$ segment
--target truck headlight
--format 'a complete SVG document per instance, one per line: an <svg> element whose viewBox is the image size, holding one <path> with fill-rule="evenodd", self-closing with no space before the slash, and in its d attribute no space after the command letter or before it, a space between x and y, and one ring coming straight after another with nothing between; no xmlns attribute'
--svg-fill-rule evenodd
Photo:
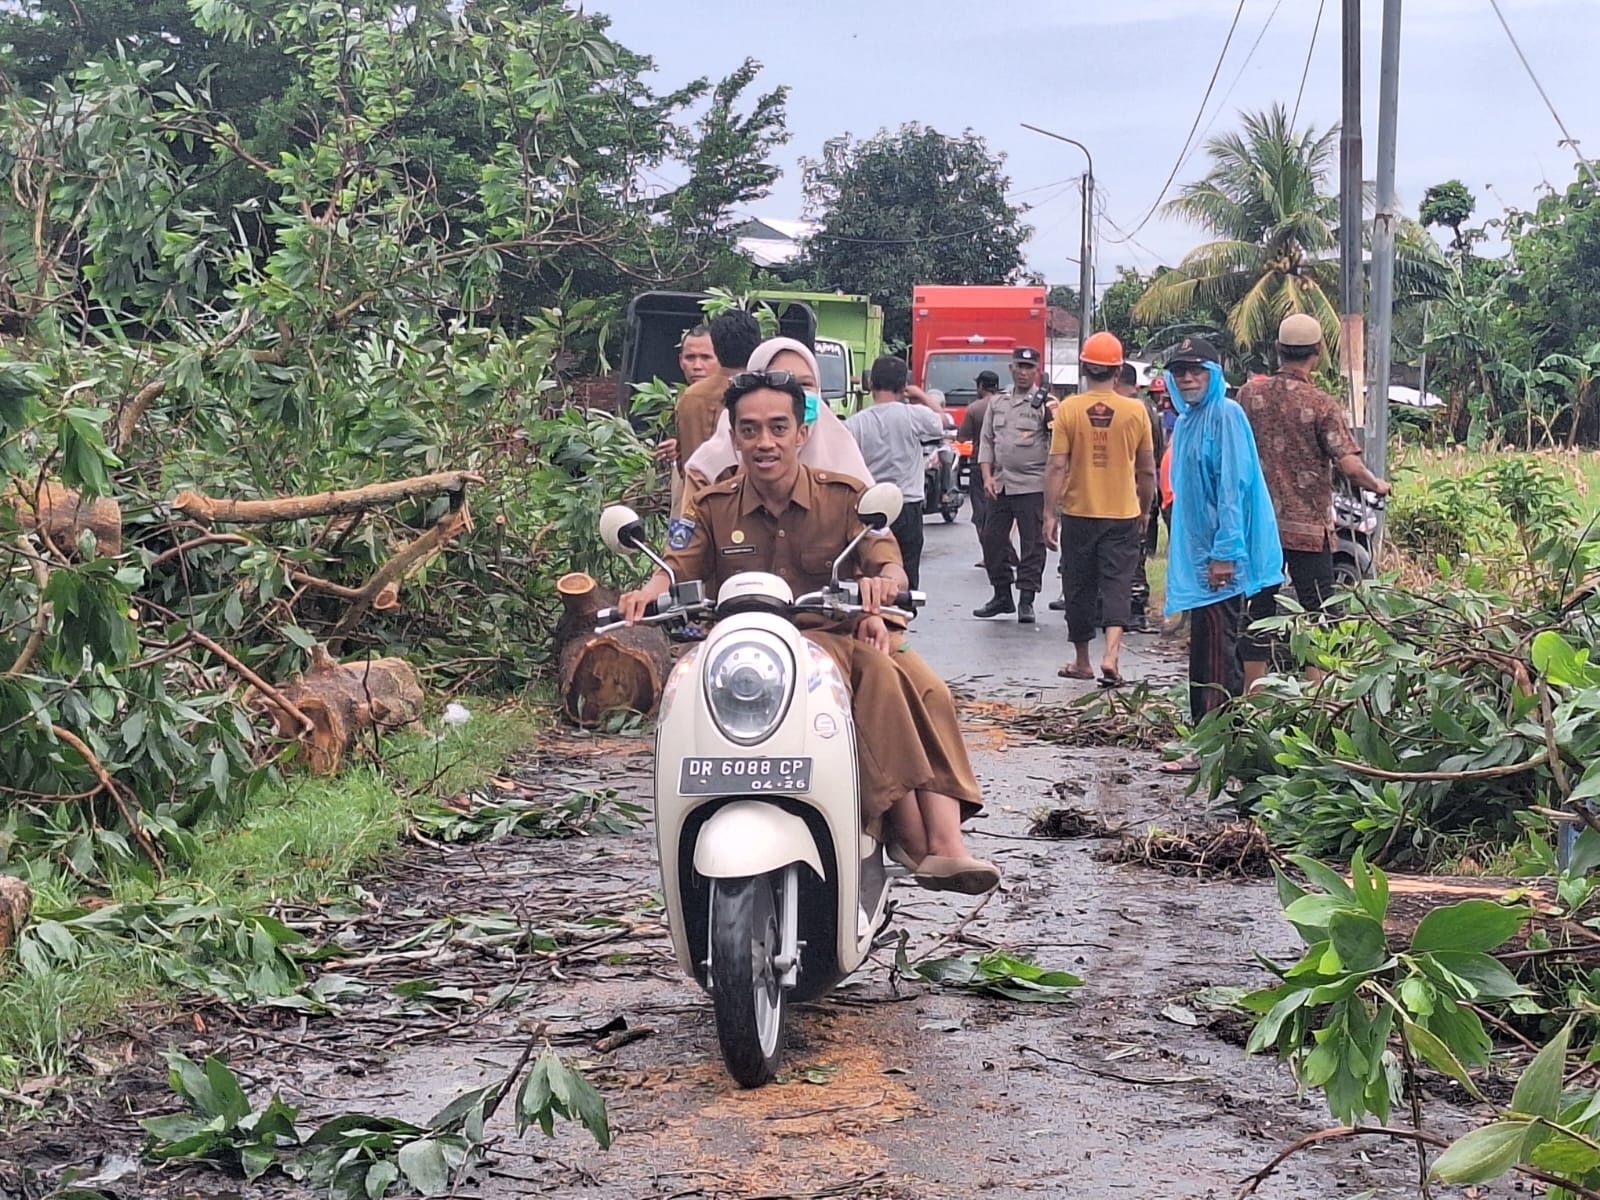
<svg viewBox="0 0 1600 1200"><path fill-rule="evenodd" d="M718 647L709 657L705 670L706 693L713 718L723 734L736 743L749 744L759 742L771 733L786 711L793 689L795 668L787 649L780 643L763 638L751 637L734 640Z"/></svg>

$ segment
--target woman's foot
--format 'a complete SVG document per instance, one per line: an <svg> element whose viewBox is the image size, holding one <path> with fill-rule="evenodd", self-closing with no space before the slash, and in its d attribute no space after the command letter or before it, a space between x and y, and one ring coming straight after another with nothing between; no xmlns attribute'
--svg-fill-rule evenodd
<svg viewBox="0 0 1600 1200"><path fill-rule="evenodd" d="M1160 763L1157 769L1164 774L1175 775L1195 774L1200 766L1198 758L1193 754L1186 754L1180 758Z"/></svg>
<svg viewBox="0 0 1600 1200"><path fill-rule="evenodd" d="M927 890L955 892L970 895L981 895L994 889L1000 883L1001 873L993 864L967 856L930 855L919 865L914 875L915 881Z"/></svg>
<svg viewBox="0 0 1600 1200"><path fill-rule="evenodd" d="M910 855L906 850L896 843L890 842L885 847L888 857L895 863L914 873L920 868L921 861Z"/></svg>

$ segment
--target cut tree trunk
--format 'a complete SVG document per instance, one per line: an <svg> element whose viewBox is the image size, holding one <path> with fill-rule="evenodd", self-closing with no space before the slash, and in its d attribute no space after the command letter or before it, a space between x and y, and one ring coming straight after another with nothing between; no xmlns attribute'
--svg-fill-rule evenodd
<svg viewBox="0 0 1600 1200"><path fill-rule="evenodd" d="M1473 876L1410 876L1388 875L1389 903L1385 926L1393 945L1408 945L1421 921L1430 911L1472 899L1532 907L1533 915L1519 934L1496 950L1495 954L1514 953L1525 949L1529 936L1538 930L1547 936L1552 947L1570 947L1574 961L1600 964L1600 934L1562 916L1554 882L1550 878Z"/></svg>
<svg viewBox="0 0 1600 1200"><path fill-rule="evenodd" d="M93 534L97 554L105 558L121 553L122 513L116 501L107 497L87 500L77 491L60 484L42 483L35 496L14 494L9 498L25 531L42 530L58 550L69 555L74 554L78 538L85 530Z"/></svg>
<svg viewBox="0 0 1600 1200"><path fill-rule="evenodd" d="M312 669L293 678L276 690L310 720L313 728L304 738L307 765L314 773L327 776L336 773L362 730L374 728L384 732L413 725L421 716L424 694L413 669L404 659L393 657L338 663L320 645L312 647ZM273 716L279 735L288 738L300 737L303 731L293 717L272 699L254 689L246 702L253 710Z"/></svg>
<svg viewBox="0 0 1600 1200"><path fill-rule="evenodd" d="M12 954L31 913L32 895L30 888L23 880L12 876L0 875L0 962Z"/></svg>
<svg viewBox="0 0 1600 1200"><path fill-rule="evenodd" d="M564 575L556 585L566 610L556 629L554 645L559 664L560 696L564 714L577 726L598 726L608 714L620 711L649 715L655 711L672 664L670 644L661 629L641 625L595 634L596 612L617 602L617 593L583 573Z"/></svg>

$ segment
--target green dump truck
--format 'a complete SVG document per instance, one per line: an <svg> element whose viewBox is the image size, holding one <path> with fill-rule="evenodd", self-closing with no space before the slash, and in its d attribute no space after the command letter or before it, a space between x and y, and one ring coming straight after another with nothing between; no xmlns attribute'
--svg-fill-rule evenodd
<svg viewBox="0 0 1600 1200"><path fill-rule="evenodd" d="M841 416L856 411L865 394L863 376L882 349L883 312L866 297L832 293L761 291L753 294L775 313L780 331L812 346L818 360L822 395ZM677 349L685 332L706 319L699 303L708 297L700 293L650 292L634 297L627 310L621 364L620 409L625 412L635 384L648 383L653 377L673 386L684 383L677 366Z"/></svg>

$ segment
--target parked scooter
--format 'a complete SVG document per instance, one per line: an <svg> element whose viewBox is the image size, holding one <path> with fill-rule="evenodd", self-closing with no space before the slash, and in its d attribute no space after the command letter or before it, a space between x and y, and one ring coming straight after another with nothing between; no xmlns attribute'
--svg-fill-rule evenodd
<svg viewBox="0 0 1600 1200"><path fill-rule="evenodd" d="M774 1078L783 1048L787 1005L825 994L865 961L884 918L889 880L905 870L886 864L881 845L861 830L856 742L849 687L830 657L800 634L794 618L808 613L839 620L861 614L857 586L839 579L840 568L868 531L887 529L903 507L900 489L886 482L866 490L858 504L864 530L835 561L827 588L797 597L777 575L747 571L726 580L713 604L700 581L679 581L652 547L635 512L620 506L605 509L599 527L607 546L619 554L643 553L672 579L670 590L647 606L644 623L668 624L717 619L705 642L685 653L665 683L657 722L655 828L668 927L680 967L711 994L719 1045L729 1073L743 1087L759 1086ZM908 618L924 603L921 593L900 593L890 614ZM604 610L600 622L615 622L616 610Z"/></svg>
<svg viewBox="0 0 1600 1200"><path fill-rule="evenodd" d="M1375 547L1374 541L1385 499L1361 490L1340 477L1336 481L1333 492L1334 532L1332 548L1334 582L1341 586L1351 586L1376 576Z"/></svg>

